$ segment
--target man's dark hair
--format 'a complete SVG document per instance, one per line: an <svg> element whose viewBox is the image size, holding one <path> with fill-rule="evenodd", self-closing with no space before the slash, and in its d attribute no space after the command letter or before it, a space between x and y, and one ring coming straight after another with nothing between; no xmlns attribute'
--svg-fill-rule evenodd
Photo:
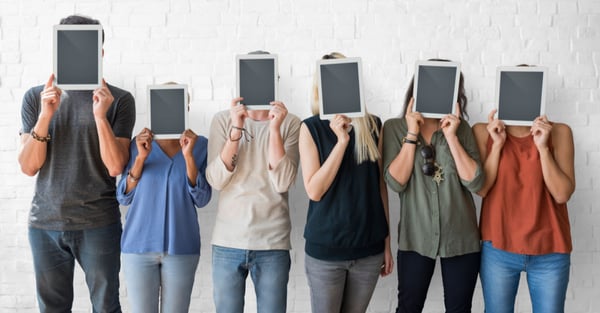
<svg viewBox="0 0 600 313"><path fill-rule="evenodd" d="M60 20L60 24L67 25L87 25L85 24L101 25L101 24L98 20L88 17L80 15L70 15L70 16L63 18ZM104 31L102 28L102 43L104 43L104 38L105 36Z"/></svg>

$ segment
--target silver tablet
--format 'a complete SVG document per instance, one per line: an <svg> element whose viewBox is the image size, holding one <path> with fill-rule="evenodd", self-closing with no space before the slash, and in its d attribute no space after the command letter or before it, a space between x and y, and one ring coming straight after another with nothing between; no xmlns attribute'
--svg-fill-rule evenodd
<svg viewBox="0 0 600 313"><path fill-rule="evenodd" d="M100 87L102 80L102 25L89 25L55 25L53 33L53 71L55 75L55 82L57 87L67 90L92 90Z"/></svg>
<svg viewBox="0 0 600 313"><path fill-rule="evenodd" d="M271 107L270 103L278 98L278 68L277 55L271 54L246 54L236 56L236 77L237 95L244 98L241 102L250 110L269 110Z"/></svg>
<svg viewBox="0 0 600 313"><path fill-rule="evenodd" d="M448 114L455 114L460 76L460 63L456 62L434 61L417 61L415 70L413 95L415 104L414 111L419 112L426 118L441 118Z"/></svg>
<svg viewBox="0 0 600 313"><path fill-rule="evenodd" d="M189 127L188 122L188 89L187 85L179 84L168 84L166 85L151 85L147 87L148 95L148 124L156 139L179 139L184 130Z"/></svg>
<svg viewBox="0 0 600 313"><path fill-rule="evenodd" d="M496 92L497 118L503 121L507 125L518 125L531 126L535 118L545 114L546 75L547 71L547 67L513 67L498 67L496 78Z"/></svg>
<svg viewBox="0 0 600 313"><path fill-rule="evenodd" d="M342 114L351 117L362 117L366 114L363 88L361 62L361 58L342 58L338 59L333 59L319 60L317 63L317 82L319 98L320 119L331 119L337 114Z"/></svg>

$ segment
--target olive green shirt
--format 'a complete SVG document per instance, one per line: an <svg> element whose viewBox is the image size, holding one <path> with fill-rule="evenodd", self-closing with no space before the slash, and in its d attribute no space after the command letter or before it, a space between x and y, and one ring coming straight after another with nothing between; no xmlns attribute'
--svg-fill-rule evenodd
<svg viewBox="0 0 600 313"><path fill-rule="evenodd" d="M430 258L455 256L480 251L480 237L477 222L476 209L471 192L477 192L485 182L477 145L469 124L462 119L457 131L457 137L467 153L477 162L475 177L470 181L465 181L460 178L450 149L442 131L438 130L432 134L431 142L435 150L435 162L442 167L443 179L438 185L430 176L425 176L420 168L425 162L420 152L424 139L419 135L419 144L416 149L412 174L405 186L396 181L389 172L389 165L396 158L402 146L402 140L408 131L405 118L395 118L385 122L383 134L383 148L384 178L390 188L399 194L401 206L398 234L398 249L404 251L413 251Z"/></svg>

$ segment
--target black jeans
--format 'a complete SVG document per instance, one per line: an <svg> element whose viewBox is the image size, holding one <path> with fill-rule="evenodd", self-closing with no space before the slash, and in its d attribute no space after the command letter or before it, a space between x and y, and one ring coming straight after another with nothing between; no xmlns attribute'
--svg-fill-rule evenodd
<svg viewBox="0 0 600 313"><path fill-rule="evenodd" d="M422 312L425 302L428 290L434 271L436 260L411 251L402 251L398 250L397 256L398 288L398 305L395 313L418 313ZM476 252L458 256L446 258L441 258L442 274L444 293L444 300L446 313L466 313L471 312L472 299L480 266L480 253Z"/></svg>

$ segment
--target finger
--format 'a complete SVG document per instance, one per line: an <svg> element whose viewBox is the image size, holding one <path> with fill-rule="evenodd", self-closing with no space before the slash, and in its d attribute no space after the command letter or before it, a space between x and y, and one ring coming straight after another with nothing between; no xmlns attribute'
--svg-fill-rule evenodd
<svg viewBox="0 0 600 313"><path fill-rule="evenodd" d="M407 114L412 113L413 111L414 101L414 97L411 97L411 98L407 107Z"/></svg>
<svg viewBox="0 0 600 313"><path fill-rule="evenodd" d="M54 74L51 74L48 80L45 85L45 89L47 89L53 87L54 79Z"/></svg>
<svg viewBox="0 0 600 313"><path fill-rule="evenodd" d="M231 105L231 106L235 106L239 104L240 104L243 99L243 97L238 97L233 99L232 98Z"/></svg>
<svg viewBox="0 0 600 313"><path fill-rule="evenodd" d="M460 104L458 101L456 104L456 111L455 116L460 117L461 115L461 111Z"/></svg>
<svg viewBox="0 0 600 313"><path fill-rule="evenodd" d="M488 123L492 123L494 121L494 117L497 111L497 109L493 109L488 115Z"/></svg>

